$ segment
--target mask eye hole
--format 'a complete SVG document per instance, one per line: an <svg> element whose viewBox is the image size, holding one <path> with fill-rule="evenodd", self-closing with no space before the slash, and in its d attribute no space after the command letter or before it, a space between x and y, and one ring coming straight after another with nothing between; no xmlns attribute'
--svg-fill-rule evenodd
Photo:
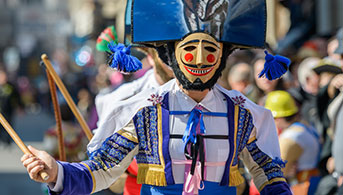
<svg viewBox="0 0 343 195"><path fill-rule="evenodd" d="M192 51L197 48L194 46L188 46L184 48L184 50L188 51Z"/></svg>
<svg viewBox="0 0 343 195"><path fill-rule="evenodd" d="M205 49L210 52L215 52L216 50L214 47L206 46Z"/></svg>

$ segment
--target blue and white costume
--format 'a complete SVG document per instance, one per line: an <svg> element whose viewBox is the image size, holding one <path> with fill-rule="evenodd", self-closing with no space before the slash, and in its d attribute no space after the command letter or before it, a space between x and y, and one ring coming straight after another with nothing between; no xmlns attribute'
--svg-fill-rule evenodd
<svg viewBox="0 0 343 195"><path fill-rule="evenodd" d="M101 133L97 133L88 146L88 151L90 155L90 159L81 163L69 163L59 162L64 171L59 171L58 181L55 187L59 188L63 186L62 194L71 194L75 192L86 194L104 189L113 183L125 170L135 155L139 167L138 182L143 184L142 192L164 193L164 190L169 190L176 194L182 193L185 176L185 165L176 162L185 161L184 150L184 143L176 135L182 136L185 130L189 114L177 115L169 114L174 111L190 112L198 104L183 93L174 80L173 80L157 89L145 91L124 102L119 106L114 108L112 113L108 115L107 120L98 127ZM214 190L221 190L221 192L235 192L234 186L238 185L244 180L238 171L238 157L242 159L254 177L254 182L263 195L281 190L288 187L281 171L280 155L276 132L271 113L267 110L253 103L237 91L228 91L216 85L199 104L205 109L203 118L206 131L204 140L207 166L204 180L205 190L199 190L199 194L213 194ZM226 113L226 117L206 115L205 112ZM240 96L247 100L239 105L233 99ZM155 98L156 101L151 101L151 94L159 98ZM211 166L211 164L222 164L218 166Z"/></svg>

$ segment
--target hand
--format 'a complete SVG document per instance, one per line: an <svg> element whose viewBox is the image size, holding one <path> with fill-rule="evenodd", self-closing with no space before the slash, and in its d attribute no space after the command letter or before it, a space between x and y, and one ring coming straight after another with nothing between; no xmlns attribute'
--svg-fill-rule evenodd
<svg viewBox="0 0 343 195"><path fill-rule="evenodd" d="M31 179L38 182L47 183L56 183L58 170L58 166L57 163L54 158L47 153L48 152L38 150L31 146L28 146L28 148L31 152L33 154L24 154L21 159L22 164L26 167L27 171L28 172ZM40 177L39 172L41 171L43 170L49 175L49 179L48 180L44 180Z"/></svg>
<svg viewBox="0 0 343 195"><path fill-rule="evenodd" d="M337 89L340 89L338 90L342 89L343 85L343 74L339 74L335 76L332 80L330 84L331 85Z"/></svg>
<svg viewBox="0 0 343 195"><path fill-rule="evenodd" d="M334 159L333 157L330 157L327 161L326 167L328 171L330 174L334 172L335 168L335 164Z"/></svg>
<svg viewBox="0 0 343 195"><path fill-rule="evenodd" d="M330 98L333 98L336 92L336 90L338 90L342 91L343 89L343 74L339 74L335 76L331 81L328 87L328 94Z"/></svg>

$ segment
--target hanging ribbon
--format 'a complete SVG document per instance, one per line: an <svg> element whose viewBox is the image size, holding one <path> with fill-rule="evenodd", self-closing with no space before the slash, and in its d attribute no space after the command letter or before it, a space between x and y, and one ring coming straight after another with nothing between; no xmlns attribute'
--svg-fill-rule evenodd
<svg viewBox="0 0 343 195"><path fill-rule="evenodd" d="M203 190L204 188L204 184L203 179L201 173L201 166L200 162L197 162L196 167L195 165L195 170L194 174L191 174L191 172L188 173L184 186L184 191L187 193L192 193L193 191L193 194L198 194L198 190Z"/></svg>
<svg viewBox="0 0 343 195"><path fill-rule="evenodd" d="M195 170L193 175L192 176L191 172L187 173L187 176L185 176L184 190L183 194L192 194L190 193L196 194L197 191L198 193L198 190L203 190L205 185L204 184L203 180L206 179L202 176L201 171L201 163L199 162L197 162ZM173 160L172 163L178 165L188 165L194 163L190 160ZM224 161L222 162L205 162L205 166L213 166L211 167L218 166L225 166L226 162Z"/></svg>

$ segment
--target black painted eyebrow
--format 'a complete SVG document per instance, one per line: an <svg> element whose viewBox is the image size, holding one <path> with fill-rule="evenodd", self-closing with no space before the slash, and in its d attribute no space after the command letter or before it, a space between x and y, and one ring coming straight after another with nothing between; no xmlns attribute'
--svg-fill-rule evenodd
<svg viewBox="0 0 343 195"><path fill-rule="evenodd" d="M191 40L182 44L180 47L181 47L189 43L199 42L199 40L197 39L193 40Z"/></svg>
<svg viewBox="0 0 343 195"><path fill-rule="evenodd" d="M219 49L219 46L213 42L205 40L202 40L202 42L205 42L213 45Z"/></svg>
<svg viewBox="0 0 343 195"><path fill-rule="evenodd" d="M181 47L187 44L192 43L198 42L201 40L196 39L195 40L191 40L182 44L180 47ZM213 42L205 40L202 40L202 42L205 42L210 44L213 45L219 49L219 46Z"/></svg>

